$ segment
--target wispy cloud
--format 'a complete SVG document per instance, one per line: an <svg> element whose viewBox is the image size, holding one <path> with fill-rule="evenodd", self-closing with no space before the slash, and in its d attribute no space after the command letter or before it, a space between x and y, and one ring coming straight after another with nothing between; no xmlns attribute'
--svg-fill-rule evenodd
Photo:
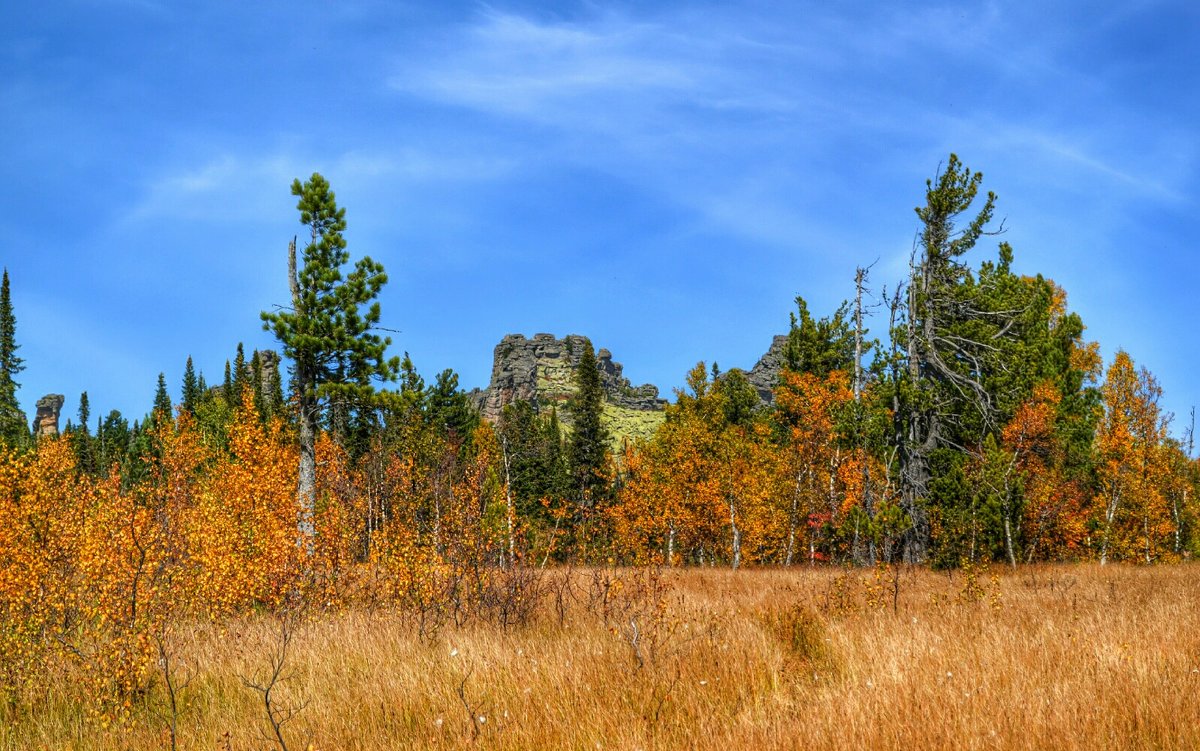
<svg viewBox="0 0 1200 751"><path fill-rule="evenodd" d="M500 157L427 152L415 149L401 149L394 151L355 150L332 156L286 152L264 155L224 153L200 158L194 163L167 169L145 181L143 194L133 201L117 223L124 226L166 218L199 222L228 222L232 220L258 220L275 214L293 179L306 179L314 171L322 172L333 181L337 190L355 190L389 183L393 191L404 185L492 180L507 173L512 168L512 160Z"/></svg>
<svg viewBox="0 0 1200 751"><path fill-rule="evenodd" d="M285 156L251 158L225 153L205 158L197 164L190 164L174 169L168 169L146 180L143 193L133 201L116 223L120 226L133 226L149 220L165 219L226 223L232 220L248 219L264 215L274 196L296 176L299 163Z"/></svg>
<svg viewBox="0 0 1200 751"><path fill-rule="evenodd" d="M583 101L652 91L658 96L695 90L702 78L694 63L652 51L651 44L662 31L650 24L609 21L594 25L546 24L516 15L492 11L484 15L480 23L463 31L453 45L456 52L435 65L405 65L390 81L395 88L443 101L493 112L543 120L554 120L570 116L571 121L601 114L574 109Z"/></svg>

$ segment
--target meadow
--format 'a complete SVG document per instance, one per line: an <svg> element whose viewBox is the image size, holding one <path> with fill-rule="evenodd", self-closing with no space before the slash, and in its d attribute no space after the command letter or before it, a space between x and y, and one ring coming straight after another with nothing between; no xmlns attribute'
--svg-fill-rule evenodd
<svg viewBox="0 0 1200 751"><path fill-rule="evenodd" d="M1200 578L1191 565L1147 567L1079 565L934 571L922 568L612 569L526 571L511 606L461 620L441 606L369 605L175 622L162 638L155 680L116 714L96 712L85 681L73 679L69 655L30 702L14 702L0 717L0 749L185 749L718 749L785 748L862 749L1195 749L1200 745Z"/></svg>

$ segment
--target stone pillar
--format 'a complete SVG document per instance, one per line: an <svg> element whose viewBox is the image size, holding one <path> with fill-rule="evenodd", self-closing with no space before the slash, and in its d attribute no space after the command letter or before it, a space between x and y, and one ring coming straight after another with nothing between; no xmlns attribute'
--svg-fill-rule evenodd
<svg viewBox="0 0 1200 751"><path fill-rule="evenodd" d="M61 410L66 398L60 394L48 394L39 399L36 404L35 433L38 438L47 437L56 437L59 433L59 419Z"/></svg>

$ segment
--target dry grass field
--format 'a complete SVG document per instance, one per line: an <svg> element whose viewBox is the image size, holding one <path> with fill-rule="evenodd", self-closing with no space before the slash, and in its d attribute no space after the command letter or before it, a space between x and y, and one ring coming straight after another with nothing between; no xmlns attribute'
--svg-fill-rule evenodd
<svg viewBox="0 0 1200 751"><path fill-rule="evenodd" d="M31 709L0 714L0 748L169 749L172 717L179 749L278 749L261 694L246 684L268 685L272 658L289 637L280 675L270 695L288 749L720 749L1200 749L1200 570L1184 565L1145 568L1082 566L940 573L923 570L561 571L545 576L536 610L523 624L473 623L420 629L412 614L383 608L316 614L289 625L267 615L218 625L179 626L166 653L174 659L177 709L173 714L161 678L147 694L132 701L127 718L107 727L69 680L55 686Z"/></svg>

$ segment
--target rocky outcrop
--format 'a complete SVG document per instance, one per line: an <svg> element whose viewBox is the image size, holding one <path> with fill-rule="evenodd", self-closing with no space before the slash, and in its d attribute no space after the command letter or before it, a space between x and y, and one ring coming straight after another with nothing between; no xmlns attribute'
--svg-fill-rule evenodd
<svg viewBox="0 0 1200 751"><path fill-rule="evenodd" d="M36 416L34 422L34 433L39 438L53 438L59 434L59 420L62 407L66 398L60 394L49 394L44 396L36 402Z"/></svg>
<svg viewBox="0 0 1200 751"><path fill-rule="evenodd" d="M280 363L280 355L273 350L267 348L262 350L256 350L254 354L258 356L259 367L260 387L265 392L270 390L275 379L282 377L279 371Z"/></svg>
<svg viewBox="0 0 1200 751"><path fill-rule="evenodd" d="M497 420L505 406L517 401L528 401L540 410L566 402L574 392L574 374L587 339L579 335L569 335L561 339L545 333L538 333L531 340L520 334L506 335L495 348L491 380L487 390L472 392L482 414L488 420ZM657 386L649 385L634 386L623 376L621 363L613 361L610 350L600 349L595 354L608 404L615 408L638 411L662 411L667 401L659 398Z"/></svg>
<svg viewBox="0 0 1200 751"><path fill-rule="evenodd" d="M766 352L747 374L747 378L751 384L757 390L762 401L767 404L773 403L774 391L784 364L784 352L788 339L788 335L776 335Z"/></svg>

